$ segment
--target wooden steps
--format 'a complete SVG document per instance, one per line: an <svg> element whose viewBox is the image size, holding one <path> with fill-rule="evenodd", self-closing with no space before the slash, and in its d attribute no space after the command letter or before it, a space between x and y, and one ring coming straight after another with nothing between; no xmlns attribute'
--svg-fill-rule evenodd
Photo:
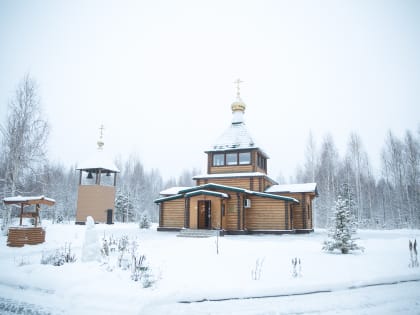
<svg viewBox="0 0 420 315"><path fill-rule="evenodd" d="M216 233L220 232L217 230L196 229L182 229L177 236L177 237L181 237L200 238L206 238L216 236Z"/></svg>

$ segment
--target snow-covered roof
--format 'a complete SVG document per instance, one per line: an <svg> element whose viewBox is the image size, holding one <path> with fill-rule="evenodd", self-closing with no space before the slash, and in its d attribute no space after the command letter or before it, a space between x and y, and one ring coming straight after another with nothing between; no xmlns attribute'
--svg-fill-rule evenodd
<svg viewBox="0 0 420 315"><path fill-rule="evenodd" d="M274 185L266 189L265 193L298 193L309 192L313 192L317 194L317 184L315 183L306 183L302 184L294 184L278 185Z"/></svg>
<svg viewBox="0 0 420 315"><path fill-rule="evenodd" d="M219 178L223 178L230 177L228 178L235 177L261 177L261 176L269 178L271 181L275 183L275 181L270 178L267 174L260 172L238 172L234 173L223 173L211 174L207 174L197 175L192 178L195 179L204 179Z"/></svg>
<svg viewBox="0 0 420 315"><path fill-rule="evenodd" d="M218 189L236 192L240 192L261 197L283 200L299 203L297 199L291 197L269 194L271 193L263 193L237 187L218 184L212 183L205 184L189 188L185 190L180 191L178 195L175 195L180 197L184 194L186 195L196 191L206 191L210 189ZM157 202L162 202L162 198L154 201Z"/></svg>
<svg viewBox="0 0 420 315"><path fill-rule="evenodd" d="M232 123L224 133L220 135L208 151L223 151L235 149L252 149L257 147L254 141L244 123Z"/></svg>
<svg viewBox="0 0 420 315"><path fill-rule="evenodd" d="M175 195L179 193L179 191L184 190L189 188L191 187L175 186L161 191L160 194L161 195Z"/></svg>
<svg viewBox="0 0 420 315"><path fill-rule="evenodd" d="M42 204L53 205L55 204L55 200L44 196L45 195L40 195L42 196L23 196L7 197L3 199L4 203L7 204L19 204L23 203L30 204L35 204L40 203Z"/></svg>
<svg viewBox="0 0 420 315"><path fill-rule="evenodd" d="M185 194L185 196L189 197L197 195L207 195L214 196L222 198L229 198L229 196L228 194L215 191L207 190L203 189L199 189L199 190L192 191L188 193Z"/></svg>
<svg viewBox="0 0 420 315"><path fill-rule="evenodd" d="M120 171L106 154L105 152L101 151L96 151L90 158L83 162L78 165L77 170L91 170L100 169L106 171L114 172L119 173Z"/></svg>

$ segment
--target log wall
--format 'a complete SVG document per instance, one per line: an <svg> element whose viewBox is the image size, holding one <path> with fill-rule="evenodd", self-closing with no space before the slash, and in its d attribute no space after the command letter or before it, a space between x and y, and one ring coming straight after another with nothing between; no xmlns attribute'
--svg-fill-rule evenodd
<svg viewBox="0 0 420 315"><path fill-rule="evenodd" d="M211 166L209 170L209 174L231 173L249 172L253 172L253 165L249 164L250 165L237 165L217 166Z"/></svg>
<svg viewBox="0 0 420 315"><path fill-rule="evenodd" d="M293 218L292 227L294 229L313 229L313 209L312 202L315 197L315 193L277 193L275 194L294 198L298 200L300 204L292 204L292 217Z"/></svg>
<svg viewBox="0 0 420 315"><path fill-rule="evenodd" d="M40 244L45 242L45 230L40 227L31 227L33 228L25 227L19 227L15 228L9 228L8 235L7 246L14 247L21 247L25 245L25 244L32 245Z"/></svg>
<svg viewBox="0 0 420 315"><path fill-rule="evenodd" d="M183 228L184 226L185 199L181 198L181 199L172 200L163 202L160 207L161 215L161 227L174 228Z"/></svg>
<svg viewBox="0 0 420 315"><path fill-rule="evenodd" d="M226 203L225 216L225 229L228 230L239 230L238 225L238 197L236 193L230 193L230 199L228 199ZM241 201L242 198L239 195L240 213L241 215L242 213L243 209Z"/></svg>
<svg viewBox="0 0 420 315"><path fill-rule="evenodd" d="M248 197L251 201L251 208L245 208L245 216L246 228L249 230L284 230L288 229L285 215L286 207L286 202L281 200L277 200L273 199L252 196Z"/></svg>

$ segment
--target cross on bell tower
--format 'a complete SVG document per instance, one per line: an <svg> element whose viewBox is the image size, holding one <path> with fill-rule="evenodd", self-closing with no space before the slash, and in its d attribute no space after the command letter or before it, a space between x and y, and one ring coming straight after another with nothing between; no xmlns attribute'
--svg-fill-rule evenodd
<svg viewBox="0 0 420 315"><path fill-rule="evenodd" d="M117 173L120 172L111 159L108 159L106 153L103 149L104 145L103 137L105 128L102 124L99 129L100 133L97 143L97 149L91 157L80 165L77 169L79 172L79 181L77 205L76 220L76 224L83 224L86 220L87 216L92 216L96 223L103 223L112 224L114 221L115 197L116 191L116 183ZM87 173L87 177L82 175Z"/></svg>
<svg viewBox="0 0 420 315"><path fill-rule="evenodd" d="M98 150L101 151L103 150L104 143L103 140L103 132L105 128L104 128L103 124L102 124L99 129L100 131L100 136L98 142L97 140Z"/></svg>

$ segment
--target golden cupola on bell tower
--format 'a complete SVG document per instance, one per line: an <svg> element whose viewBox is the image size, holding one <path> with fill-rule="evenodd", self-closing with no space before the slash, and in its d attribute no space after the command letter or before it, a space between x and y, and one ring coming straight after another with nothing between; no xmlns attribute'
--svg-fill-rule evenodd
<svg viewBox="0 0 420 315"><path fill-rule="evenodd" d="M244 122L244 114L246 107L245 103L242 100L240 96L240 83L244 82L239 79L237 79L234 83L237 85L236 90L237 88L236 99L231 105L232 113L233 114L232 121L233 124L239 124Z"/></svg>

